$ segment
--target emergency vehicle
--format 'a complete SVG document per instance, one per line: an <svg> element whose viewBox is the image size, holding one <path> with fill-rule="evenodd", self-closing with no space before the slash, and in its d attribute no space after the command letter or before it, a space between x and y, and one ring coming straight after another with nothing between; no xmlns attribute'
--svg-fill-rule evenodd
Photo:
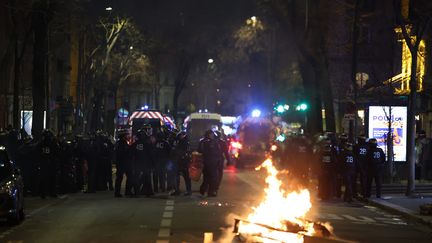
<svg viewBox="0 0 432 243"><path fill-rule="evenodd" d="M241 122L238 129L237 134L237 140L232 140L230 144L230 149L235 151L236 163L237 167L255 167L261 163L266 159L266 153L272 149L272 145L274 140L275 132L275 127L271 120L266 118L260 117L248 117ZM232 150L230 154L233 154Z"/></svg>
<svg viewBox="0 0 432 243"><path fill-rule="evenodd" d="M197 150L200 139L204 136L205 131L210 129L215 130L220 130L222 123L221 119L221 115L216 113L193 113L184 119L184 127L186 128L186 132L189 138L190 144L192 150Z"/></svg>
<svg viewBox="0 0 432 243"><path fill-rule="evenodd" d="M131 126L132 130L132 134L136 134L136 133L144 124L148 124L154 129L152 130L157 130L161 128L161 126L166 125L172 129L176 128L175 127L175 124L173 120L173 119L166 115L163 115L160 111L156 110L140 109L135 111L134 111L129 118L128 124Z"/></svg>

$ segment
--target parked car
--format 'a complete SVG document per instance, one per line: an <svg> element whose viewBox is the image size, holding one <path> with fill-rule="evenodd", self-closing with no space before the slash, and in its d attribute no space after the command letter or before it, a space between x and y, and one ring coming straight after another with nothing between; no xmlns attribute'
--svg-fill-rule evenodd
<svg viewBox="0 0 432 243"><path fill-rule="evenodd" d="M20 171L16 166L9 158L7 151L5 147L0 147L0 217L7 219L9 223L14 224L18 223L24 219L24 213L23 182L22 177Z"/></svg>

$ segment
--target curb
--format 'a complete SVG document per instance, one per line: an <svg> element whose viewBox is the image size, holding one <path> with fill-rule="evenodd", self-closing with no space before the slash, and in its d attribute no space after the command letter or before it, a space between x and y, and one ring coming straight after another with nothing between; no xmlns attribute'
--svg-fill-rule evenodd
<svg viewBox="0 0 432 243"><path fill-rule="evenodd" d="M432 228L432 216L431 219L426 219L422 216L418 215L415 214L415 211L410 210L391 203L387 202L383 200L377 201L379 200L368 199L367 202L369 204L375 206L393 213L401 215L408 219L424 225L428 226Z"/></svg>

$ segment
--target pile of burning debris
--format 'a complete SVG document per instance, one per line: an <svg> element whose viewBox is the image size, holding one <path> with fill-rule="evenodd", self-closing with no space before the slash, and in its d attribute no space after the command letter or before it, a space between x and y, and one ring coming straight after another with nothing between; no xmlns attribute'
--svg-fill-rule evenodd
<svg viewBox="0 0 432 243"><path fill-rule="evenodd" d="M260 242L264 243L287 242L304 242L304 237L307 236L313 237L332 238L332 230L330 225L305 219L306 215L312 207L309 190L305 189L298 191L286 192L282 187L282 183L278 176L278 171L274 166L272 161L269 157L257 170L264 168L267 172L265 194L264 198L257 207L253 207L251 213L244 219L235 219L234 229L233 230L236 235L232 242L235 243L252 243Z"/></svg>

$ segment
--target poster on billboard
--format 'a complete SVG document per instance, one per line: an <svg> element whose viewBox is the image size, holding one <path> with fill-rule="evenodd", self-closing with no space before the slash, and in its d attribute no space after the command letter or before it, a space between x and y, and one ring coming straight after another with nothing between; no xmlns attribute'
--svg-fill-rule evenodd
<svg viewBox="0 0 432 243"><path fill-rule="evenodd" d="M407 107L403 106L369 106L369 127L368 132L369 138L373 138L377 139L378 145L381 148L386 152L387 150L387 144L386 144L389 126L389 122L391 122L391 131L393 135L393 139L394 161L406 161L406 149L407 127Z"/></svg>

